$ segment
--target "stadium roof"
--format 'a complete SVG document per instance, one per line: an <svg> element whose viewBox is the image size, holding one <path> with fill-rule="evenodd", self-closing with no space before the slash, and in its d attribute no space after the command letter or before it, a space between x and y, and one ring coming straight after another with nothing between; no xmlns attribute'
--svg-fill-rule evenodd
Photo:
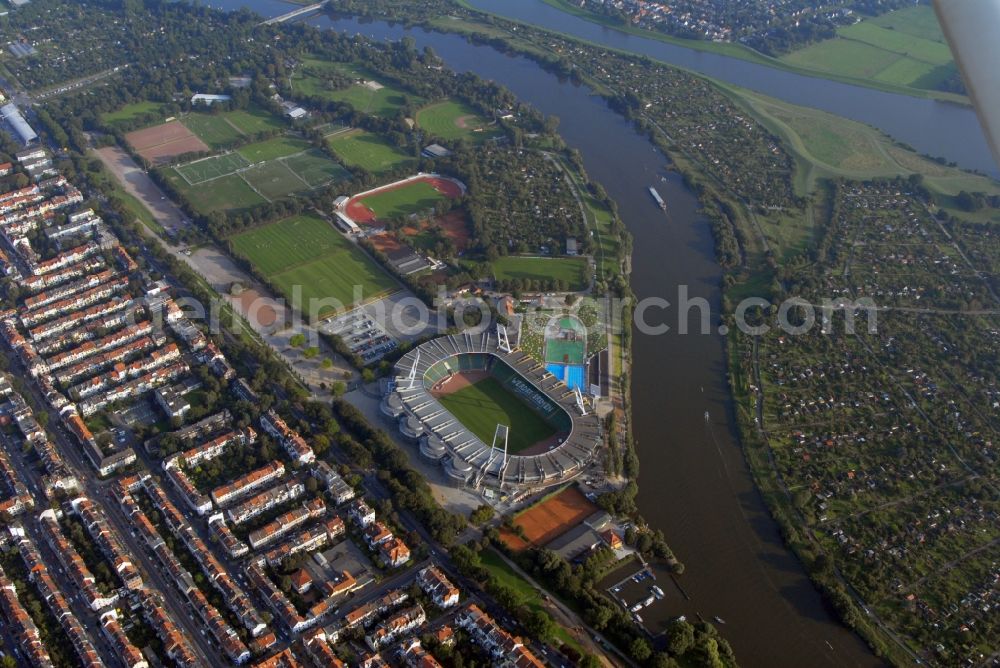
<svg viewBox="0 0 1000 668"><path fill-rule="evenodd" d="M600 421L593 412L582 416L577 408L575 396L564 383L546 370L544 365L522 351L505 352L499 349L496 336L490 332L475 336L468 334L450 335L431 340L412 350L400 359L394 370L395 391L402 401L408 415L416 417L424 426L426 433L435 435L443 441L450 456L445 468L454 476L465 478L466 474L474 473L472 482L486 482L490 484L539 485L567 479L581 472L592 460L602 440ZM558 446L544 453L533 455L509 455L505 466L501 456L463 425L433 397L424 385L424 374L435 364L450 357L476 353L493 355L511 367L569 416L571 424L570 432ZM416 361L415 380L411 385L409 375Z"/></svg>

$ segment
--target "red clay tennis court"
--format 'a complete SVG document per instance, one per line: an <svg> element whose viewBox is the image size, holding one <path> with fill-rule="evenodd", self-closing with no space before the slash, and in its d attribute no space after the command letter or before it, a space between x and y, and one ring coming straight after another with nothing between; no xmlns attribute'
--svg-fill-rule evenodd
<svg viewBox="0 0 1000 668"><path fill-rule="evenodd" d="M514 524L523 528L526 541L507 529L501 530L501 537L511 549L519 551L531 546L543 546L579 524L585 519L600 509L583 495L576 486L570 486L515 516Z"/></svg>

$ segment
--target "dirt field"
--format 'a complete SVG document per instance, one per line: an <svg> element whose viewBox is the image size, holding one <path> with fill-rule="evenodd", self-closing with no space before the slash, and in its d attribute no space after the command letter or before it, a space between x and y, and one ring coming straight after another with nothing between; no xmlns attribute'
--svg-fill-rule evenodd
<svg viewBox="0 0 1000 668"><path fill-rule="evenodd" d="M162 192L159 188L125 151L117 147L105 147L95 151L98 156L123 186L126 192L139 200L151 213L156 220L164 229L175 232L183 228L186 220L183 214Z"/></svg>
<svg viewBox="0 0 1000 668"><path fill-rule="evenodd" d="M437 222L445 233L453 242L457 251L461 252L467 249L470 245L471 238L468 227L468 223L466 219L463 211L451 211L437 219Z"/></svg>
<svg viewBox="0 0 1000 668"><path fill-rule="evenodd" d="M208 152L211 148L178 121L172 121L163 124L125 134L126 139L136 152L147 160L155 164L167 163L173 158L185 153L196 152Z"/></svg>
<svg viewBox="0 0 1000 668"><path fill-rule="evenodd" d="M511 549L519 551L531 546L543 546L579 524L589 516L600 509L592 503L574 486L570 486L553 496L531 507L515 516L514 524L523 528L526 540L507 530L501 530L501 537Z"/></svg>
<svg viewBox="0 0 1000 668"><path fill-rule="evenodd" d="M387 254L400 249L402 245L390 234L386 233L382 233L368 237L368 239L376 249L383 253Z"/></svg>

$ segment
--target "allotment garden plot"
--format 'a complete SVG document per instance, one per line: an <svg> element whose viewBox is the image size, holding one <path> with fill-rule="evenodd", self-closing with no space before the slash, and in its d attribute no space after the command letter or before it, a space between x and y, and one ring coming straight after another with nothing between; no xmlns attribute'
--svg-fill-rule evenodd
<svg viewBox="0 0 1000 668"><path fill-rule="evenodd" d="M303 310L306 315L315 318L323 318L335 313L337 304L327 304L319 307L314 315L309 312L310 300L322 300L331 298L346 306L385 294L394 288L395 284L389 276L359 249L334 230L330 223L314 216L302 215L292 217L231 237L232 251L248 260L259 274L274 286L289 302Z"/></svg>

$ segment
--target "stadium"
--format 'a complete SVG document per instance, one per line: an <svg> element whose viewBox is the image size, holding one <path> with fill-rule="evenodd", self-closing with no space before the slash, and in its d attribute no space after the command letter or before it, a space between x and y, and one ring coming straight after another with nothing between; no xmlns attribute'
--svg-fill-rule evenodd
<svg viewBox="0 0 1000 668"><path fill-rule="evenodd" d="M494 330L479 335L461 334L439 337L414 348L398 361L381 403L382 413L396 421L403 436L418 445L421 456L439 463L456 485L520 490L556 484L579 474L592 462L602 441L601 424L582 394L571 389L530 355L506 345Z"/></svg>

